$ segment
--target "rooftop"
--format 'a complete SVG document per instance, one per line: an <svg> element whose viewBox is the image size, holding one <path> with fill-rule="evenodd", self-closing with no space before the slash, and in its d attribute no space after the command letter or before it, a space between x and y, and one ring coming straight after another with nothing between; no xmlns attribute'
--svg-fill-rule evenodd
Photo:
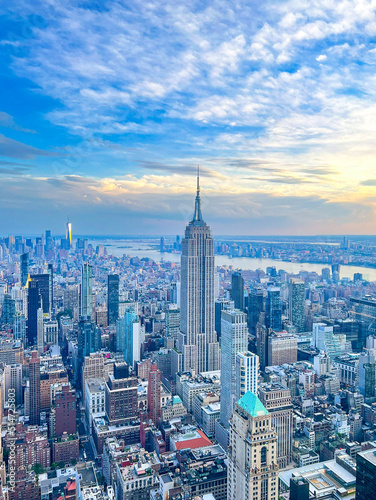
<svg viewBox="0 0 376 500"><path fill-rule="evenodd" d="M264 406L256 395L249 391L236 403L247 412L250 416L254 417L265 416L269 415L268 411L266 410Z"/></svg>

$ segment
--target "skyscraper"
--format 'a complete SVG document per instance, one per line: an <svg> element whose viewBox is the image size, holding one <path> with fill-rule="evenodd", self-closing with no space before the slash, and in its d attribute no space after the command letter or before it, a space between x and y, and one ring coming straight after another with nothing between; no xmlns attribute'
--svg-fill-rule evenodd
<svg viewBox="0 0 376 500"><path fill-rule="evenodd" d="M123 317L118 319L116 323L116 350L123 353L124 359L130 367L134 367L135 363L141 360L141 326L138 314L132 309L128 309L125 313Z"/></svg>
<svg viewBox="0 0 376 500"><path fill-rule="evenodd" d="M243 395L249 391L257 395L258 389L259 357L255 354L248 351L246 352L238 352L236 355L235 397L237 402Z"/></svg>
<svg viewBox="0 0 376 500"><path fill-rule="evenodd" d="M92 318L93 309L92 294L92 279L93 275L92 267L89 263L84 263L82 267L81 288L81 308L80 315Z"/></svg>
<svg viewBox="0 0 376 500"><path fill-rule="evenodd" d="M230 424L230 432L228 458L228 465L227 500L278 500L278 466L276 461L277 443L277 435L271 424L271 417L257 396L248 391L235 405Z"/></svg>
<svg viewBox="0 0 376 500"><path fill-rule="evenodd" d="M29 420L31 425L39 425L40 421L40 361L37 351L32 351L31 358L29 362L30 380L30 389L29 396L30 394L29 413Z"/></svg>
<svg viewBox="0 0 376 500"><path fill-rule="evenodd" d="M21 270L21 286L25 286L27 282L29 270L29 254L27 253L23 253L20 258Z"/></svg>
<svg viewBox="0 0 376 500"><path fill-rule="evenodd" d="M53 292L53 265L48 263L49 286L49 301L50 311L54 310L53 309L53 297L54 299Z"/></svg>
<svg viewBox="0 0 376 500"><path fill-rule="evenodd" d="M39 291L38 281L30 281L28 288L28 309L27 332L27 339L29 347L35 344L37 340L38 326L38 310L41 306L42 300Z"/></svg>
<svg viewBox="0 0 376 500"><path fill-rule="evenodd" d="M291 278L289 284L289 319L296 328L298 332L304 332L305 318L304 308L305 304L305 285L304 281L295 278Z"/></svg>
<svg viewBox="0 0 376 500"><path fill-rule="evenodd" d="M266 308L266 324L267 328L270 328L275 331L280 331L282 327L282 313L280 293L280 288L276 287L268 287L267 291Z"/></svg>
<svg viewBox="0 0 376 500"><path fill-rule="evenodd" d="M107 290L107 305L108 325L114 324L117 320L119 316L119 274L114 274L112 275L108 275Z"/></svg>
<svg viewBox="0 0 376 500"><path fill-rule="evenodd" d="M153 422L158 427L161 416L161 373L156 364L152 364L149 374L148 383L148 393L147 391L149 417Z"/></svg>
<svg viewBox="0 0 376 500"><path fill-rule="evenodd" d="M68 217L68 220L66 224L66 237L67 245L68 249L70 249L72 245L72 225Z"/></svg>
<svg viewBox="0 0 376 500"><path fill-rule="evenodd" d="M214 317L214 243L209 226L203 220L201 209L199 178L197 176L197 189L194 214L191 222L187 225L182 243L181 268L181 331L179 335L179 347L183 354L183 367L185 371L193 370L197 372L203 372L219 369L219 346L215 332Z"/></svg>
<svg viewBox="0 0 376 500"><path fill-rule="evenodd" d="M356 456L357 465L356 470L356 500L367 500L376 495L376 457L375 448L360 452Z"/></svg>
<svg viewBox="0 0 376 500"><path fill-rule="evenodd" d="M270 414L271 418L271 424L278 436L277 455L277 460L279 468L284 468L288 466L292 459L293 424L293 406L291 400L291 392L287 387L279 383L272 384L262 384L259 390L260 400Z"/></svg>
<svg viewBox="0 0 376 500"><path fill-rule="evenodd" d="M50 314L50 275L46 273L42 274L35 274L30 276L31 282L38 282L38 287L42 300L42 308L44 314Z"/></svg>
<svg viewBox="0 0 376 500"><path fill-rule="evenodd" d="M221 393L220 422L227 430L229 426L229 422L236 399L236 356L238 352L244 352L248 350L248 332L246 319L246 315L240 310L223 310L221 322Z"/></svg>
<svg viewBox="0 0 376 500"><path fill-rule="evenodd" d="M236 272L232 275L231 288L231 297L234 302L235 308L244 311L244 280L242 277L240 272Z"/></svg>
<svg viewBox="0 0 376 500"><path fill-rule="evenodd" d="M259 288L250 291L248 295L248 327L251 334L256 334L256 326L259 321L261 312L265 310L264 304L264 300L263 289Z"/></svg>

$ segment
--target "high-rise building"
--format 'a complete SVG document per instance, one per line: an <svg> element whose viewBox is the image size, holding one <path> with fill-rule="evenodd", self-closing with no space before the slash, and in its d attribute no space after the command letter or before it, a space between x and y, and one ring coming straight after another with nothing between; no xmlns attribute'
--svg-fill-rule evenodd
<svg viewBox="0 0 376 500"><path fill-rule="evenodd" d="M263 290L260 288L254 289L249 292L248 297L248 327L250 332L254 335L256 334L256 326L260 319L260 314L265 310Z"/></svg>
<svg viewBox="0 0 376 500"><path fill-rule="evenodd" d="M27 253L23 253L20 258L21 270L21 285L23 288L26 284L28 279L29 269L29 254Z"/></svg>
<svg viewBox="0 0 376 500"><path fill-rule="evenodd" d="M92 318L93 314L92 284L93 278L93 269L91 265L85 262L82 267L81 286L81 308L80 315Z"/></svg>
<svg viewBox="0 0 376 500"><path fill-rule="evenodd" d="M149 417L157 427L159 425L161 416L161 373L156 364L152 364L150 370L148 380L148 390L147 394L148 400L148 407Z"/></svg>
<svg viewBox="0 0 376 500"><path fill-rule="evenodd" d="M271 417L257 396L248 391L235 405L230 424L230 432L228 453L227 500L277 500L278 496L277 435L271 424Z"/></svg>
<svg viewBox="0 0 376 500"><path fill-rule="evenodd" d="M231 287L231 297L234 302L235 308L244 311L244 280L240 272L236 272L232 274Z"/></svg>
<svg viewBox="0 0 376 500"><path fill-rule="evenodd" d="M237 402L246 392L249 391L257 395L258 389L259 357L255 354L248 351L246 352L238 352L236 355L236 360L235 397Z"/></svg>
<svg viewBox="0 0 376 500"><path fill-rule="evenodd" d="M291 323L295 326L298 332L303 332L305 324L305 285L304 281L295 278L291 278L289 284L289 319Z"/></svg>
<svg viewBox="0 0 376 500"><path fill-rule="evenodd" d="M137 404L137 377L130 377L121 379L117 379L111 374L105 385L105 407L106 415L109 421L110 425L124 424L137 416L138 411Z"/></svg>
<svg viewBox="0 0 376 500"><path fill-rule="evenodd" d="M282 312L280 292L280 287L268 287L267 291L266 306L266 315L265 320L267 329L268 327L275 331L280 331L282 328Z"/></svg>
<svg viewBox="0 0 376 500"><path fill-rule="evenodd" d="M80 381L85 356L89 356L90 354L100 350L101 345L100 330L88 316L81 316L78 327L78 337L77 370L77 381Z"/></svg>
<svg viewBox="0 0 376 500"><path fill-rule="evenodd" d="M69 220L69 217L68 220L66 224L66 235L67 249L70 249L72 245L72 224Z"/></svg>
<svg viewBox="0 0 376 500"><path fill-rule="evenodd" d="M4 393L4 401L8 401L9 390L11 389L14 390L15 402L16 405L22 404L22 364L18 363L12 364L5 365L4 370L4 387L3 385Z"/></svg>
<svg viewBox="0 0 376 500"><path fill-rule="evenodd" d="M279 366L285 363L293 363L297 362L297 337L284 331L282 332L272 332L268 337L268 366Z"/></svg>
<svg viewBox="0 0 376 500"><path fill-rule="evenodd" d="M132 309L128 309L125 313L123 317L118 319L116 323L116 350L123 353L124 359L130 367L134 367L137 362L141 360L141 344L142 340L141 335L141 326L138 314Z"/></svg>
<svg viewBox="0 0 376 500"><path fill-rule="evenodd" d="M38 309L41 307L42 301L39 291L38 281L30 281L28 287L28 309L27 332L27 338L29 346L35 345L37 341L38 325Z"/></svg>
<svg viewBox="0 0 376 500"><path fill-rule="evenodd" d="M187 225L182 243L181 268L181 331L179 335L179 347L183 354L183 365L185 371L193 370L197 373L219 369L219 346L216 335L214 321L214 243L209 226L204 222L201 210L199 176L197 182L197 189L194 214L191 222Z"/></svg>
<svg viewBox="0 0 376 500"><path fill-rule="evenodd" d="M54 437L61 437L65 431L69 435L76 433L76 393L75 389L72 389L69 384L64 384L59 391L56 392L55 397L55 408Z"/></svg>
<svg viewBox="0 0 376 500"><path fill-rule="evenodd" d="M39 425L40 421L40 360L37 351L32 351L30 360L29 361L29 366L30 388L29 394L30 398L29 405L29 421L31 425Z"/></svg>
<svg viewBox="0 0 376 500"><path fill-rule="evenodd" d="M368 500L376 494L376 449L374 448L365 451L359 452L356 457L357 466L356 469L356 500Z"/></svg>
<svg viewBox="0 0 376 500"><path fill-rule="evenodd" d="M259 394L260 400L271 416L271 426L275 429L278 438L277 453L277 460L279 468L285 468L291 463L292 457L293 427L293 406L291 400L291 394L290 389L283 385L278 383L272 384L262 384L259 389Z"/></svg>
<svg viewBox="0 0 376 500"><path fill-rule="evenodd" d="M248 350L248 333L246 315L238 309L227 311L223 309L221 318L221 395L220 422L227 430L229 427L229 422L236 399L236 356L238 352L244 352Z"/></svg>
<svg viewBox="0 0 376 500"><path fill-rule="evenodd" d="M37 350L39 355L43 353L44 347L44 334L43 315L43 311L40 307L37 311Z"/></svg>
<svg viewBox="0 0 376 500"><path fill-rule="evenodd" d="M108 325L115 324L119 316L119 274L114 274L112 275L108 275L107 290L107 308L108 322L107 320Z"/></svg>
<svg viewBox="0 0 376 500"><path fill-rule="evenodd" d="M4 297L3 303L3 307L1 321L3 325L9 324L10 325L14 323L15 313L16 313L15 304L15 300L13 300L9 294L5 294Z"/></svg>
<svg viewBox="0 0 376 500"><path fill-rule="evenodd" d="M54 310L53 309L53 302L54 298L53 291L53 266L52 264L48 264L48 272L47 270L49 277L49 301L50 311Z"/></svg>
<svg viewBox="0 0 376 500"><path fill-rule="evenodd" d="M180 329L180 310L177 306L170 304L169 308L166 312L166 336L171 337L176 340L177 340Z"/></svg>
<svg viewBox="0 0 376 500"><path fill-rule="evenodd" d="M38 282L38 289L42 299L42 308L44 314L50 314L50 277L47 273L45 274L35 274L30 276L31 282Z"/></svg>

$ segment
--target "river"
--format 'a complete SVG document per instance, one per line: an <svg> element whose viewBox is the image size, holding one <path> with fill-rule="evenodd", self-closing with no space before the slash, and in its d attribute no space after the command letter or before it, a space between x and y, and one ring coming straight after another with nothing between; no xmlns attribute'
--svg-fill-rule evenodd
<svg viewBox="0 0 376 500"><path fill-rule="evenodd" d="M140 240L124 239L101 239L89 240L94 247L99 244L105 245L108 253L120 257L124 254L134 257L142 258L146 257L158 262L164 261L180 263L180 253L162 253L155 248L159 243L159 238L157 239ZM277 270L282 269L289 273L298 274L301 270L317 272L319 275L324 267L330 267L330 264L303 263L295 262L288 262L267 258L263 259L246 257L230 258L225 255L215 255L215 264L221 266L232 266L237 269L248 270L252 270L261 269L265 272L267 267L275 266ZM376 269L358 266L342 265L340 269L340 277L353 279L354 273L361 273L364 279L371 281L376 281Z"/></svg>

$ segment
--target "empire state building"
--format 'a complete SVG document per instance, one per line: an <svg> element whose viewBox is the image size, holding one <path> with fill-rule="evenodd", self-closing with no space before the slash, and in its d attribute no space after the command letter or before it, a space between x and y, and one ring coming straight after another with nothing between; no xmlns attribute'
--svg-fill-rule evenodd
<svg viewBox="0 0 376 500"><path fill-rule="evenodd" d="M183 371L193 371L197 373L208 371L218 370L220 365L219 354L219 347L215 330L214 301L214 241L212 237L210 228L203 219L201 209L199 175L197 181L197 190L193 220L187 225L182 243L181 268L181 317L179 341L179 348L183 355Z"/></svg>

